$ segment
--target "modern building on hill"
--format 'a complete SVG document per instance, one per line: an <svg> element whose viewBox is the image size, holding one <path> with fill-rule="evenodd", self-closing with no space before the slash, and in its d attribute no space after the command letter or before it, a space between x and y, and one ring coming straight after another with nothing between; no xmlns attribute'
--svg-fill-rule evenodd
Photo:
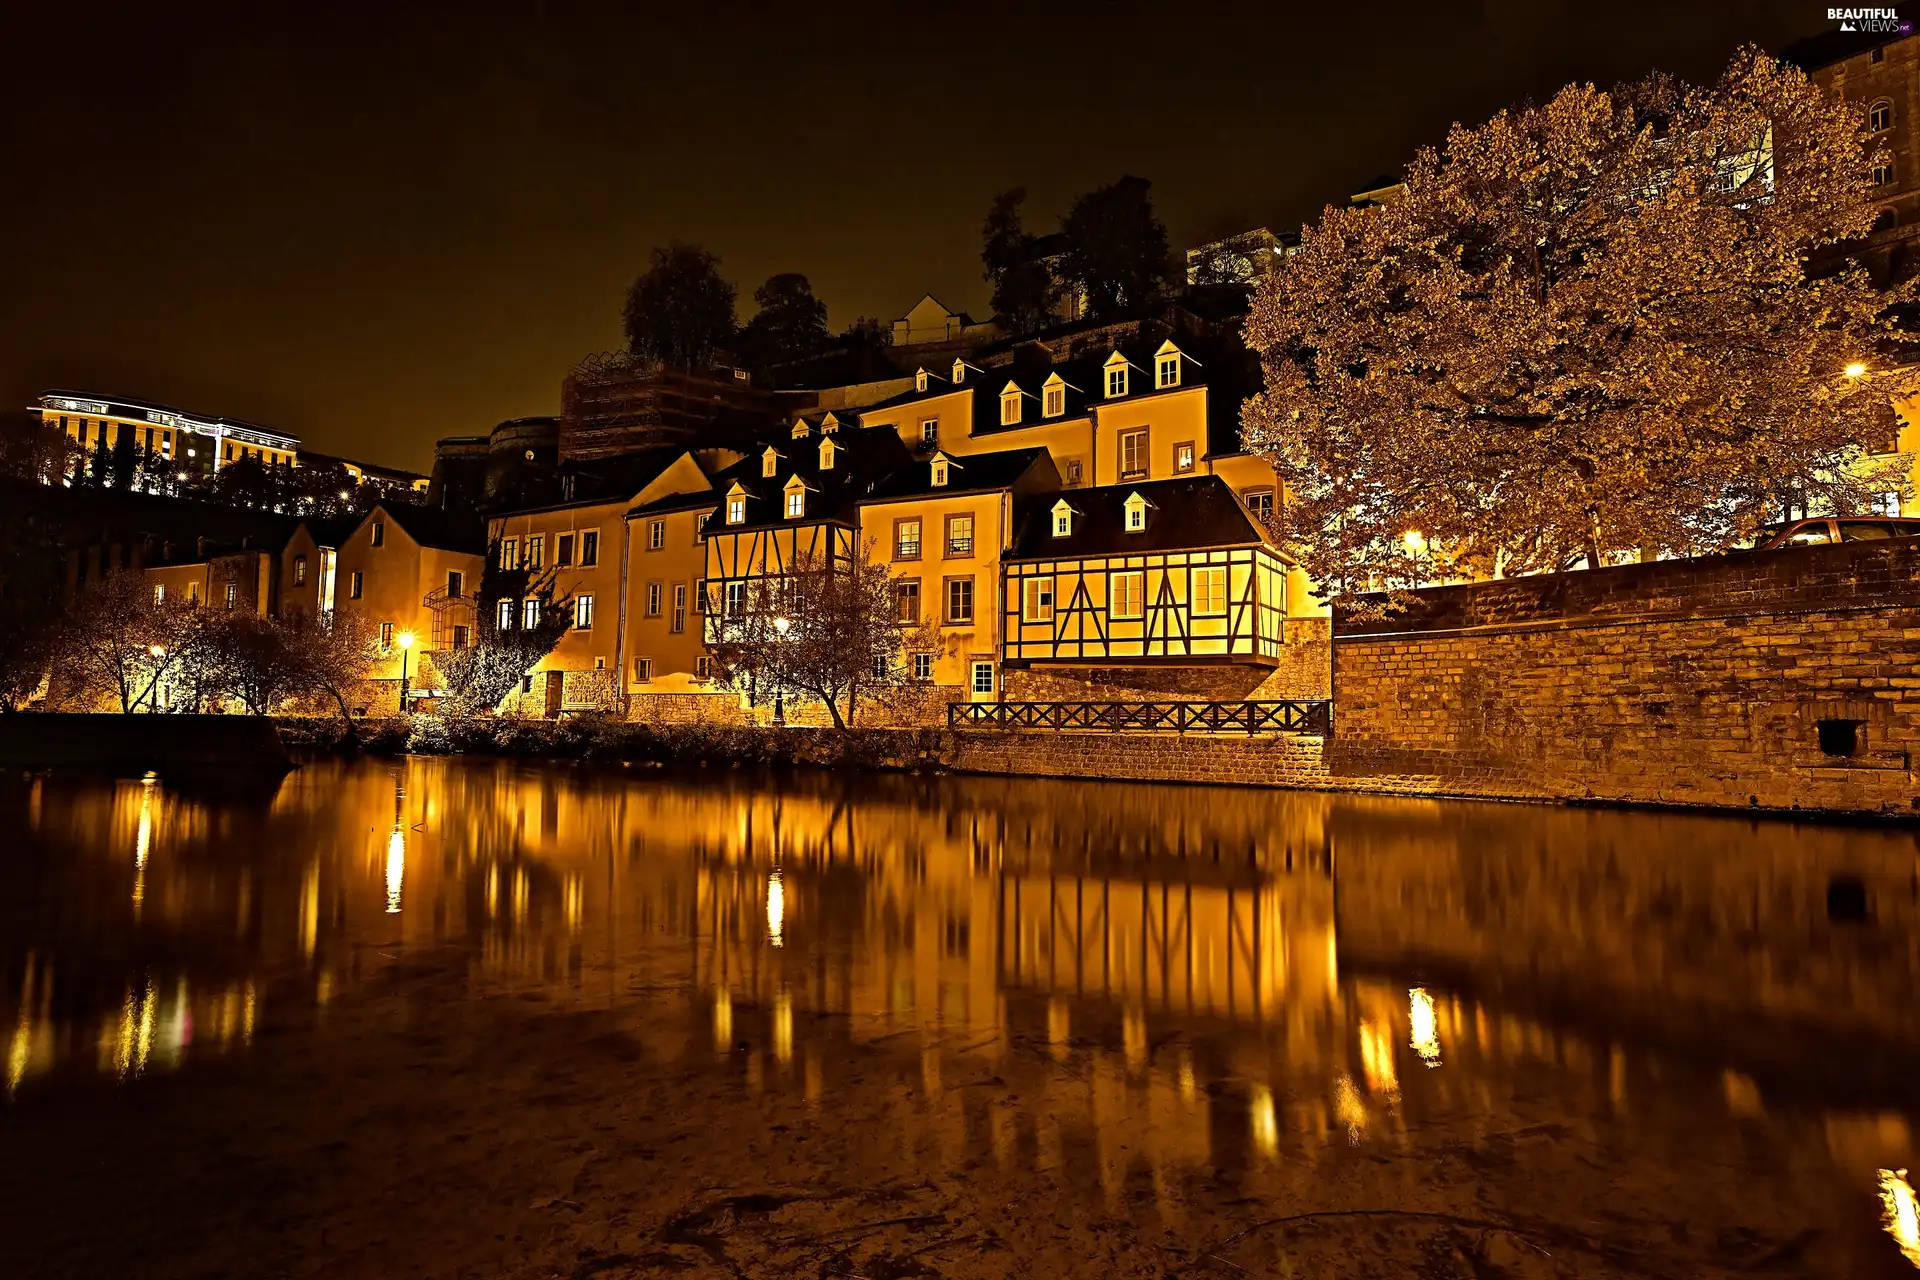
<svg viewBox="0 0 1920 1280"><path fill-rule="evenodd" d="M68 438L91 453L112 454L118 447L145 452L146 456L170 462L176 470L195 475L213 474L226 464L248 457L265 465L292 466L301 445L297 437L237 419L199 415L154 402L123 397L109 398L86 392L55 390L44 393L30 412L37 413L45 424L57 425Z"/></svg>
<svg viewBox="0 0 1920 1280"><path fill-rule="evenodd" d="M340 466L355 486L370 485L382 493L391 496L411 494L426 495L430 482L430 476L381 465L302 449L298 455L298 464L306 467Z"/></svg>

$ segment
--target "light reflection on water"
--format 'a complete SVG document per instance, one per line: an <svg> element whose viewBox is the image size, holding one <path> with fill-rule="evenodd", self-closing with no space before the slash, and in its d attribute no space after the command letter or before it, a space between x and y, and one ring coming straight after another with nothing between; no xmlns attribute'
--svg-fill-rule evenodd
<svg viewBox="0 0 1920 1280"><path fill-rule="evenodd" d="M1918 1264L1904 1073L1920 1060L1914 842L1908 834L1673 817L1297 795L973 779L722 778L689 783L491 762L414 760L301 769L275 795L241 801L184 795L159 782L0 781L0 821L27 835L25 850L0 865L0 1026L13 1105L54 1076L93 1071L127 1081L249 1049L260 1018L308 1023L407 948L465 953L472 993L536 992L558 1005L625 1009L650 986L691 990L713 1053L818 1105L843 1070L830 1035L877 1043L913 1031L928 1122L977 1129L997 1160L1059 1160L1070 1133L1092 1133L1092 1174L1115 1195L1133 1159L1162 1170L1277 1159L1314 1144L1415 1151L1437 1117L1502 1116L1516 1093L1546 1096L1568 1127L1696 1134L1735 1144L1758 1126L1798 1160L1818 1161ZM968 1112L953 1084L989 1071L1023 1045L1062 1066L1061 1078L1013 1114ZM1838 899L1870 903L1867 920L1831 917Z"/></svg>

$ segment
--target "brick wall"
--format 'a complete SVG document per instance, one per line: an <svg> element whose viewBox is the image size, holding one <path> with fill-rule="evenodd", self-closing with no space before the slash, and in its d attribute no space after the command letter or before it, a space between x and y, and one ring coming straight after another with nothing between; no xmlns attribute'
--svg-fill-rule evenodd
<svg viewBox="0 0 1920 1280"><path fill-rule="evenodd" d="M1336 777L1427 774L1466 790L1528 791L1561 798L1910 814L1916 809L1912 757L1920 727L1920 540L1902 540L1648 564L1418 591L1409 609L1381 623L1340 618L1334 643L1335 733L1326 761ZM1827 748L1856 744L1852 756L1823 749L1821 722L1829 721Z"/></svg>

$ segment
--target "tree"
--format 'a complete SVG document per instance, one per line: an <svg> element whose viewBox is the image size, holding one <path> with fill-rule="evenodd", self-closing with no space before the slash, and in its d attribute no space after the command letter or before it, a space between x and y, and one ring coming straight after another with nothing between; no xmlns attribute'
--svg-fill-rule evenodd
<svg viewBox="0 0 1920 1280"><path fill-rule="evenodd" d="M10 416L0 424L0 478L28 483L53 484L73 472L76 461L82 457L82 450L56 425L48 424L37 412Z"/></svg>
<svg viewBox="0 0 1920 1280"><path fill-rule="evenodd" d="M474 644L435 656L435 664L447 685L450 709L457 714L491 713L554 648L573 624L572 593L559 590L557 567L535 570L501 567L501 546L497 540L490 544L478 594Z"/></svg>
<svg viewBox="0 0 1920 1280"><path fill-rule="evenodd" d="M338 709L349 748L357 743L357 735L349 704L349 694L354 694L385 655L373 623L357 615L337 610L313 618L299 613L283 624L286 642L294 656L298 676L297 691L332 700Z"/></svg>
<svg viewBox="0 0 1920 1280"><path fill-rule="evenodd" d="M887 321L878 317L858 316L839 336L838 345L844 349L854 351L883 349L892 345L892 325Z"/></svg>
<svg viewBox="0 0 1920 1280"><path fill-rule="evenodd" d="M703 371L711 365L716 351L732 342L735 332L735 289L719 275L719 258L699 247L677 243L653 251L649 270L636 280L628 292L624 321L630 349L636 357L658 361L682 371Z"/></svg>
<svg viewBox="0 0 1920 1280"><path fill-rule="evenodd" d="M56 644L63 659L57 677L64 686L86 698L107 698L118 703L123 714L157 706L161 682L181 661L192 618L185 604L155 602L152 589L141 572L123 569L91 580L78 592L64 616Z"/></svg>
<svg viewBox="0 0 1920 1280"><path fill-rule="evenodd" d="M900 620L895 580L869 545L858 548L846 562L833 562L808 554L795 561L785 576L753 579L742 607L710 615L712 633L709 645L718 675L732 686L749 689L757 698L772 694L802 694L822 702L836 728L844 729L854 721L862 694L874 694L909 681L900 654L939 648L938 630Z"/></svg>
<svg viewBox="0 0 1920 1280"><path fill-rule="evenodd" d="M1023 186L995 194L982 230L982 259L985 279L993 286L991 302L1000 325L1010 333L1023 334L1040 330L1050 321L1060 289L1051 269L1038 251L1037 239L1024 230L1020 209L1028 194Z"/></svg>
<svg viewBox="0 0 1920 1280"><path fill-rule="evenodd" d="M11 712L31 699L45 680L55 653L61 622L62 557L59 532L44 513L23 502L0 502L0 714Z"/></svg>
<svg viewBox="0 0 1920 1280"><path fill-rule="evenodd" d="M1089 313L1098 321L1134 314L1157 299L1175 274L1165 226L1156 215L1149 195L1150 181L1125 175L1116 182L1080 196L1061 224L1065 243L1062 276L1085 294Z"/></svg>
<svg viewBox="0 0 1920 1280"><path fill-rule="evenodd" d="M774 274L755 292L754 299L760 309L739 334L740 351L751 364L764 365L808 358L829 349L834 343L827 323L827 307L814 296L808 277L799 273Z"/></svg>
<svg viewBox="0 0 1920 1280"><path fill-rule="evenodd" d="M271 617L240 611L209 613L206 619L209 657L214 668L214 682L218 692L239 701L251 714L267 715L292 696L311 688L309 673L290 627Z"/></svg>
<svg viewBox="0 0 1920 1280"><path fill-rule="evenodd" d="M1312 577L1337 593L1435 578L1435 555L1487 573L1554 570L1640 548L1683 553L1725 546L1795 504L1849 512L1901 484L1865 454L1883 428L1888 399L1912 391L1910 374L1846 377L1851 362L1887 363L1892 308L1912 292L1879 293L1860 269L1810 274L1808 258L1869 228L1868 155L1854 107L1828 99L1801 73L1748 48L1713 87L1688 89L1657 79L1611 93L1571 85L1544 106L1513 109L1476 128L1454 126L1443 149L1421 151L1407 173L1405 196L1380 208L1329 209L1255 301L1246 336L1263 358L1265 389L1244 410L1249 444L1270 453L1289 492L1282 518Z"/></svg>

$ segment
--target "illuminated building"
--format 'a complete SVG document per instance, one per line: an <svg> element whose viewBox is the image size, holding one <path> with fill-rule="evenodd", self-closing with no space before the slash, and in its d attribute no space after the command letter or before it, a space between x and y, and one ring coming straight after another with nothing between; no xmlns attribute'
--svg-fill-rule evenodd
<svg viewBox="0 0 1920 1280"><path fill-rule="evenodd" d="M372 680L379 685L393 684L396 697L406 655L402 637L415 637L410 688L424 696L436 692L437 678L431 663L432 653L465 648L474 641L476 599L485 555L485 526L478 516L396 503L377 503L336 549L333 567L333 601L335 610L360 616L375 628L388 657Z"/></svg>
<svg viewBox="0 0 1920 1280"><path fill-rule="evenodd" d="M212 474L229 462L248 458L270 466L293 466L300 444L298 438L237 419L198 416L161 404L127 398L109 399L87 393L56 390L43 394L36 409L45 424L56 426L91 456L112 454L116 448L125 448L189 474Z"/></svg>

